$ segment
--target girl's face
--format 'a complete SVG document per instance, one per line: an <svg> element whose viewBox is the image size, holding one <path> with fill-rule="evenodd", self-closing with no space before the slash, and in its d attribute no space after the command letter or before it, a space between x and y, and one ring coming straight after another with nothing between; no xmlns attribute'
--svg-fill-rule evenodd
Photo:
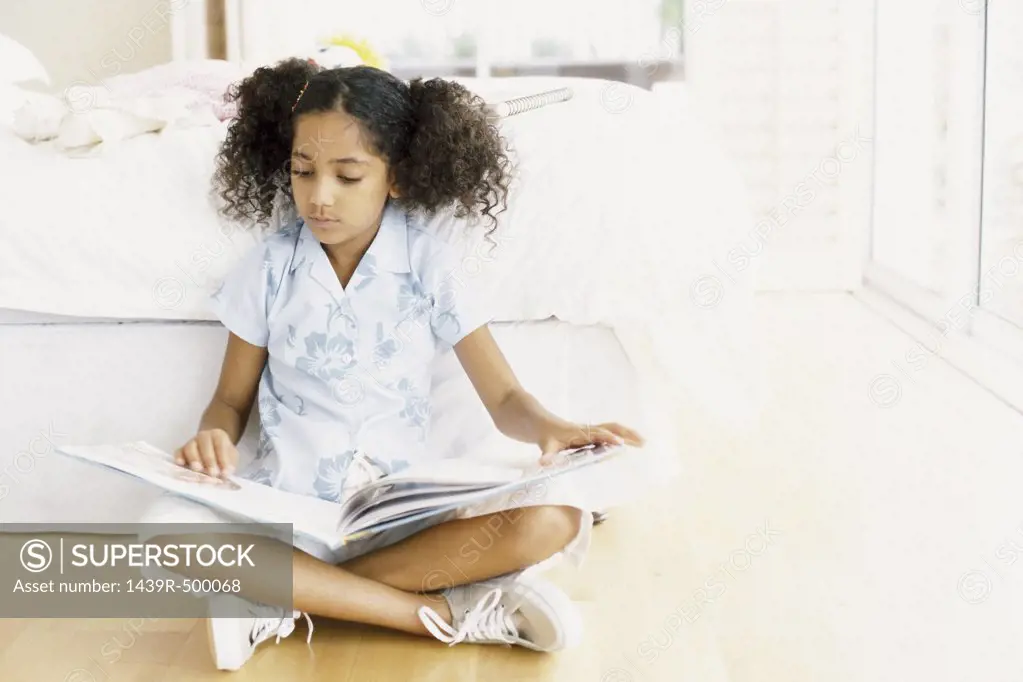
<svg viewBox="0 0 1023 682"><path fill-rule="evenodd" d="M297 210L318 240L325 245L340 244L377 227L388 195L395 196L385 161L374 154L364 141L362 131L353 117L341 112L318 112L301 115L296 124L292 149L291 186Z"/></svg>

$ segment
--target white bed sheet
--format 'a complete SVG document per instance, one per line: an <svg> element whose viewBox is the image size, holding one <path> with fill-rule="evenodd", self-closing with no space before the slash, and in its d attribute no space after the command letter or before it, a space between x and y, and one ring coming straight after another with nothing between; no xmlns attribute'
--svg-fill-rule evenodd
<svg viewBox="0 0 1023 682"><path fill-rule="evenodd" d="M80 321L73 324L5 324L0 335L0 523L134 522L157 491L126 476L86 465L53 453L53 446L143 440L170 451L192 434L216 384L227 333L219 323L185 322L150 322L88 323ZM555 320L491 324L491 329L523 384L550 409L565 418L586 422L613 420L634 426L651 439L645 454L675 463L676 454L666 418L637 382L636 373L612 330L599 326L582 327ZM430 444L451 456L465 454L468 447L482 448L486 456L507 462L537 456L536 447L507 439L496 431L453 353L447 352L438 360L433 389L435 408ZM242 444L244 452L252 452L257 425L253 418Z"/></svg>

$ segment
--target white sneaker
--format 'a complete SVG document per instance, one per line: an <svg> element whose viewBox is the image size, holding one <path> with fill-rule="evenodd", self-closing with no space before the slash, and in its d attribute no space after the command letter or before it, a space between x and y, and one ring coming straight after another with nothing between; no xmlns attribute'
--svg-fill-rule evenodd
<svg viewBox="0 0 1023 682"><path fill-rule="evenodd" d="M430 607L421 607L418 612L421 621L434 637L450 646L463 642L486 644L516 645L539 651L547 652L577 646L582 636L582 619L576 606L562 591L549 582L538 579L495 580L458 586L443 593L449 605L453 622L449 624Z"/></svg>
<svg viewBox="0 0 1023 682"><path fill-rule="evenodd" d="M295 610L293 617L259 618L208 618L207 623L210 648L217 670L237 670L243 666L253 654L258 645L276 634L276 643L294 631L296 619L304 615L309 628L307 643L311 641L313 630L312 619L307 615Z"/></svg>

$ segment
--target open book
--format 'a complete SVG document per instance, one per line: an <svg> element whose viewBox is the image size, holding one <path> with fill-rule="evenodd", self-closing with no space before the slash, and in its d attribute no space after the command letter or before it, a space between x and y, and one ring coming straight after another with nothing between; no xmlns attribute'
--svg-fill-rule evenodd
<svg viewBox="0 0 1023 682"><path fill-rule="evenodd" d="M465 508L496 496L527 492L521 499L528 500L528 491L552 477L559 477L625 453L628 446L589 446L562 451L551 465L542 467L538 464L528 469L491 465L460 458L438 459L415 464L399 472L378 479L360 488L339 504L316 497L294 494L236 476L217 478L176 465L171 454L140 441L115 445L81 446L61 446L55 449L59 453L127 474L225 513L225 521L292 524L294 532L319 541L333 550L361 537L440 514Z"/></svg>

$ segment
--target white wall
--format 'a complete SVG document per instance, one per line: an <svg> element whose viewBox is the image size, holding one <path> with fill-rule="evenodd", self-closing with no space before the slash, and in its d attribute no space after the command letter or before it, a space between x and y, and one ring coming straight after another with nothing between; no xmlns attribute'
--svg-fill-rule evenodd
<svg viewBox="0 0 1023 682"><path fill-rule="evenodd" d="M139 70L170 61L173 54L172 25L176 18L204 13L203 0L4 0L0 9L0 31L19 41L33 51L50 73L55 92L74 84L96 84L102 79Z"/></svg>
<svg viewBox="0 0 1023 682"><path fill-rule="evenodd" d="M856 0L688 0L686 19L682 27L689 97L739 167L749 187L750 199L759 218L755 233L735 246L735 256L727 266L736 269L756 258L761 290L850 290L860 287L869 224L872 136L873 1Z"/></svg>

